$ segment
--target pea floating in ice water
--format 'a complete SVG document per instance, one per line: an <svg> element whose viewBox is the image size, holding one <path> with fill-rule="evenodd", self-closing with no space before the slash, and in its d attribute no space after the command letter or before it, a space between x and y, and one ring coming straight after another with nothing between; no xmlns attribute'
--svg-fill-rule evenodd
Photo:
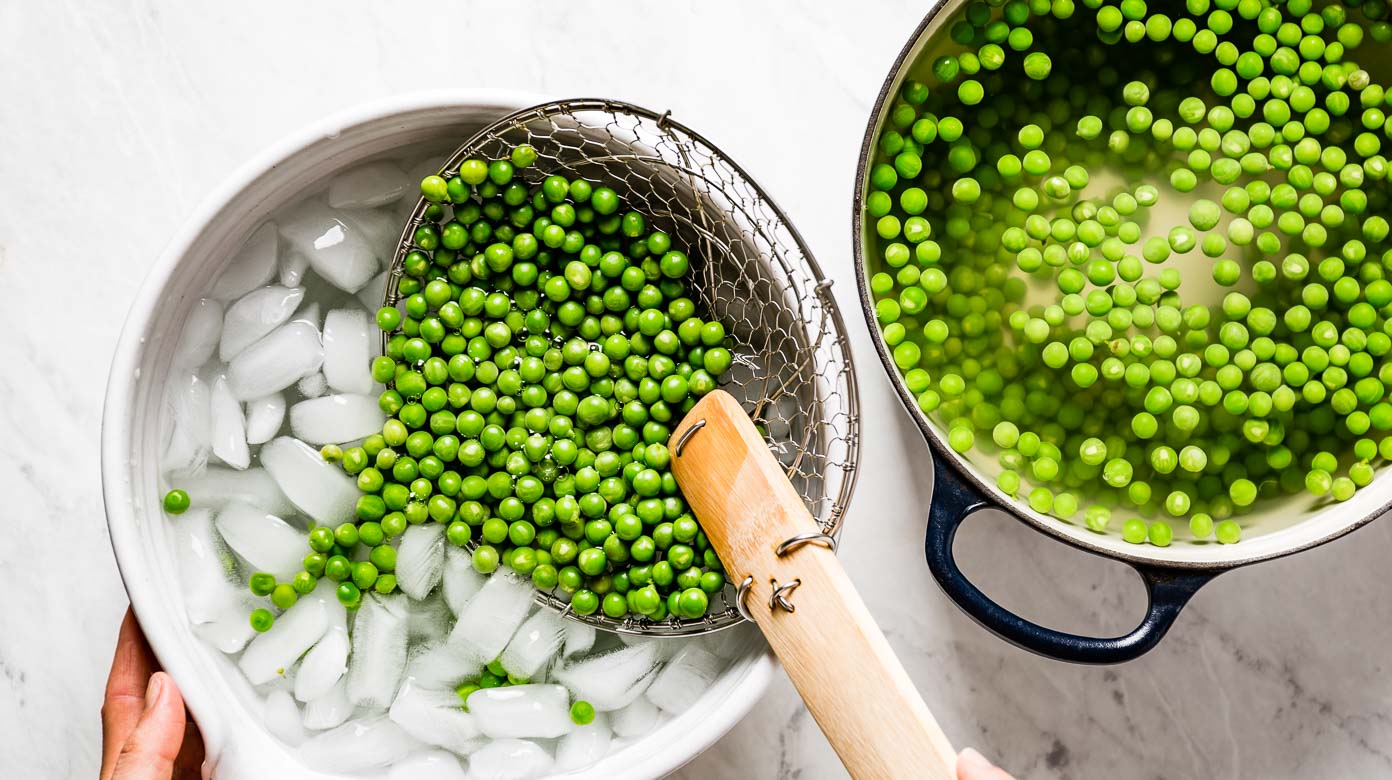
<svg viewBox="0 0 1392 780"><path fill-rule="evenodd" d="M998 487L1036 510L1136 544L1170 545L1174 540L1238 543L1244 516L1265 501L1305 491L1328 501L1348 501L1392 450L1392 285L1383 139L1392 135L1387 88L1374 78L1392 32L1382 4L1312 6L1310 1L1192 0L1178 4L1010 0L1004 4L973 2L945 22L886 116L868 176L865 219L876 246L868 271L882 337L920 408L945 428L947 445L995 473Z"/></svg>

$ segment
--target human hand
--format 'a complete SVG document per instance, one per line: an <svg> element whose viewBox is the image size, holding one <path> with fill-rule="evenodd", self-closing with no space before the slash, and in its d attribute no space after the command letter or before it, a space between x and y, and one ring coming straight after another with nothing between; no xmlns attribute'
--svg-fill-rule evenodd
<svg viewBox="0 0 1392 780"><path fill-rule="evenodd" d="M204 755L201 737L195 724L188 718L182 698L172 678L160 670L132 611L128 609L121 626L102 709L103 753L100 780L197 780Z"/></svg>
<svg viewBox="0 0 1392 780"><path fill-rule="evenodd" d="M957 763L957 780L1014 780L1008 773L994 765L978 752L970 747L960 752Z"/></svg>

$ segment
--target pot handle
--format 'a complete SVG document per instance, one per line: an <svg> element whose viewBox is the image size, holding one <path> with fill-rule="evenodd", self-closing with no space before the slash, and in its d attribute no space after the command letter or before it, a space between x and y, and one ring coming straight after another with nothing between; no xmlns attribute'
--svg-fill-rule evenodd
<svg viewBox="0 0 1392 780"><path fill-rule="evenodd" d="M933 454L935 480L925 542L927 563L939 585L956 604L979 624L1014 645L1052 659L1085 664L1114 664L1133 660L1151 650L1163 637L1191 597L1218 573L1145 565L1131 564L1144 581L1148 596L1148 611L1138 626L1124 635L1108 638L1089 637L1050 629L1030 621L997 604L979 589L962 573L953 556L953 543L957 530L967 517L978 510L995 506L977 488L961 478L942 462L948 459Z"/></svg>

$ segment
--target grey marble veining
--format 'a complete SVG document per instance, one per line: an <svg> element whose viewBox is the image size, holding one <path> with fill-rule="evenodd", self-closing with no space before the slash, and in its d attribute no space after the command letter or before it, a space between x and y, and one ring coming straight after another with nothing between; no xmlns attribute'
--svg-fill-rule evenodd
<svg viewBox="0 0 1392 780"><path fill-rule="evenodd" d="M8 594L0 614L0 777L95 778L100 746L97 709L125 596L104 535L97 446L105 372L126 308L161 246L196 203L248 156L308 121L363 100L422 87L509 86L558 95L608 95L672 111L739 159L789 212L827 271L844 306L855 306L849 231L851 179L866 115L888 67L926 3L593 2L435 3L217 3L158 0L100 3L61 0L49 3L0 2L0 322L0 494L4 497L0 564ZM922 528L931 491L927 453L883 378L858 315L847 316L863 380L864 469L842 548L849 570L928 702L956 743L977 746L1023 778L1368 778L1392 776L1392 679L1386 672L1392 617L1387 577L1392 528L1385 520L1312 552L1224 575L1200 592L1159 649L1138 662L1112 669L1065 666L1033 657L988 636L938 593L921 559ZM1001 601L1055 626L1081 631L1124 631L1143 611L1141 583L1124 568L1063 549L1000 515L969 522L959 546L964 567ZM822 780L846 773L781 675L749 717L675 777Z"/></svg>

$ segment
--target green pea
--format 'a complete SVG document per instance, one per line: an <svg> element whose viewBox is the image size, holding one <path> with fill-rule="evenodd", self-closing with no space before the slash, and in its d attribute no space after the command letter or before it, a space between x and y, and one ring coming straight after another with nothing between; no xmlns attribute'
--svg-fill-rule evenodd
<svg viewBox="0 0 1392 780"><path fill-rule="evenodd" d="M189 507L191 502L188 493L179 489L174 489L165 494L163 501L163 507L166 513L176 515L183 514Z"/></svg>
<svg viewBox="0 0 1392 780"><path fill-rule="evenodd" d="M264 608L257 608L250 613L249 620L250 624L254 630L260 633L264 633L270 629L274 623L274 615L268 610Z"/></svg>

